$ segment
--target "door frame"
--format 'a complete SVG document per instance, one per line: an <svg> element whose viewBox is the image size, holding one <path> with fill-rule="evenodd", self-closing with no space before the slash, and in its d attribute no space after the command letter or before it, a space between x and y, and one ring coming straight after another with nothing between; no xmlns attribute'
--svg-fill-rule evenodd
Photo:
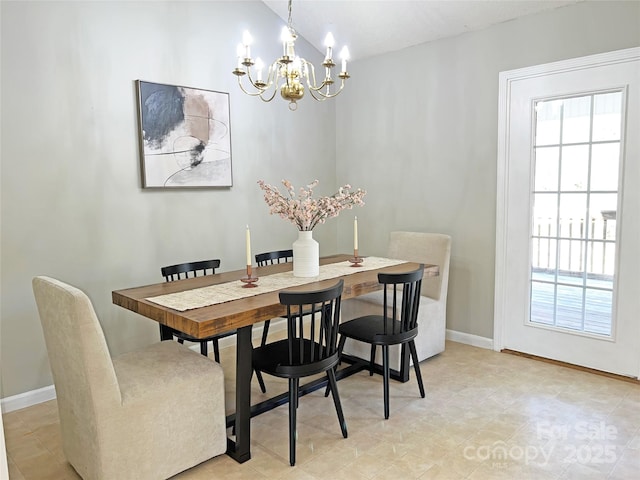
<svg viewBox="0 0 640 480"><path fill-rule="evenodd" d="M627 49L581 57L503 72L499 73L499 91L497 173L496 233L495 274L493 349L500 352L504 347L504 331L506 324L505 316L507 297L506 293L507 281L507 239L509 212L507 201L509 197L509 172L510 160L509 147L511 139L510 124L511 95L512 87L515 83L524 80L567 72L583 70L636 60L640 55L640 46ZM640 368L636 375L640 377Z"/></svg>

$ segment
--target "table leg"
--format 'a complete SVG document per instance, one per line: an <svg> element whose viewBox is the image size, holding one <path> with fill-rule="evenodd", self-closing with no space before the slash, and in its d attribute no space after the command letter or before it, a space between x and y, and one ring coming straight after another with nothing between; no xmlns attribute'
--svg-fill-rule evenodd
<svg viewBox="0 0 640 480"><path fill-rule="evenodd" d="M160 331L160 337L161 341L170 340L174 339L173 338L172 329L162 324L159 325Z"/></svg>
<svg viewBox="0 0 640 480"><path fill-rule="evenodd" d="M406 343L403 343L401 347L401 367L399 373L399 381L404 382L408 382L409 378L409 370L410 352L408 348Z"/></svg>
<svg viewBox="0 0 640 480"><path fill-rule="evenodd" d="M252 356L252 326L248 325L237 330L236 347L236 398L235 431L236 438L235 442L229 439L228 444L227 454L240 463L243 463L251 458L250 445L251 398Z"/></svg>

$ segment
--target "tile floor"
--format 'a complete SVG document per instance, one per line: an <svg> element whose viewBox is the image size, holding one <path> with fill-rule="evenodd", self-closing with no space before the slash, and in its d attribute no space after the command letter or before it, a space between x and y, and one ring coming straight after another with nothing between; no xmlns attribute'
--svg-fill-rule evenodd
<svg viewBox="0 0 640 480"><path fill-rule="evenodd" d="M635 479L640 478L640 385L520 357L449 342L444 353L420 364L428 393L425 399L420 399L415 378L404 384L391 382L391 419L383 420L381 378L363 372L338 382L350 438L342 439L332 400L319 391L301 398L298 417L298 460L295 468L288 465L288 407L284 405L252 420L252 459L242 465L222 455L178 475L174 479L347 479L351 480L374 479ZM11 480L79 479L62 454L55 400L4 415L4 419ZM227 348L222 351L229 400L233 399L234 349ZM269 392L284 391L285 384L265 376ZM262 397L254 380L254 402Z"/></svg>

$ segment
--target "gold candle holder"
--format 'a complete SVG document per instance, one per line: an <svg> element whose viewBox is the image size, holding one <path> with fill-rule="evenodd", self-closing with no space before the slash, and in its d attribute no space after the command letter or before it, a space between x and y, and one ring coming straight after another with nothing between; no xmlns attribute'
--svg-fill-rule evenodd
<svg viewBox="0 0 640 480"><path fill-rule="evenodd" d="M258 277L254 277L252 274L252 266L247 264L246 269L247 274L246 276L241 278L241 282L245 283L242 288L252 288L257 287L256 282L258 281Z"/></svg>
<svg viewBox="0 0 640 480"><path fill-rule="evenodd" d="M354 249L354 257L349 259L349 262L351 262L351 267L360 267L362 266L363 258L358 256L358 249Z"/></svg>

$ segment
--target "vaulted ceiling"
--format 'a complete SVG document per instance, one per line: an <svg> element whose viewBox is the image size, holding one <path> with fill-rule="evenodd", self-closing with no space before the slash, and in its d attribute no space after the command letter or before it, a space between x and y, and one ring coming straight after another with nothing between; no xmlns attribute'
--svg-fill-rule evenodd
<svg viewBox="0 0 640 480"><path fill-rule="evenodd" d="M292 18L293 28L320 51L324 51L323 43L327 32L331 31L335 37L337 50L347 44L353 60L361 59L423 43L484 28L519 17L566 6L583 0L412 0L294 0L292 4ZM265 4L286 22L288 17L288 0L263 0Z"/></svg>

